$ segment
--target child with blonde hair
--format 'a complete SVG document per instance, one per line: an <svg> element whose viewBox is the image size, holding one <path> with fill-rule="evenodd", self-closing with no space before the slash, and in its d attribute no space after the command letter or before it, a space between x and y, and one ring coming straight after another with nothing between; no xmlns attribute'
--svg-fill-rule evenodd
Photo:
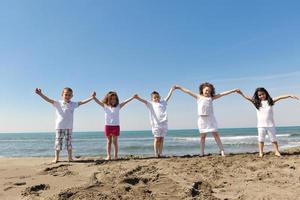
<svg viewBox="0 0 300 200"><path fill-rule="evenodd" d="M114 148L114 159L118 159L118 137L120 134L120 128L119 111L128 103L133 100L136 96L136 95L128 99L121 103L119 103L119 99L117 93L113 91L111 91L107 93L102 101L96 98L96 94L94 91L93 96L94 101L103 107L105 115L105 123L104 132L107 139L107 156L106 160L110 160L111 158L111 145L113 142Z"/></svg>
<svg viewBox="0 0 300 200"><path fill-rule="evenodd" d="M63 89L61 96L62 96L62 100L56 101L49 98L47 96L43 94L41 89L37 88L36 88L35 92L47 102L51 104L55 107L56 113L56 124L55 129L56 127L55 148L55 159L52 161L55 163L59 161L59 154L62 149L63 141L64 138L65 140L65 145L68 152L68 158L69 162L73 161L72 154L72 142L73 120L73 116L74 110L80 106L89 102L94 98L92 97L88 98L88 99L77 102L75 102L71 101L71 100L73 96L73 91L71 88L67 87Z"/></svg>

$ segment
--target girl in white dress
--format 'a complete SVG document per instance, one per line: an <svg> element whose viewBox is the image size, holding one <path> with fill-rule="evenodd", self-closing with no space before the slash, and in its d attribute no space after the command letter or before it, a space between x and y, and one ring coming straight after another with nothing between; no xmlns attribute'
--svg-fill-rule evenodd
<svg viewBox="0 0 300 200"><path fill-rule="evenodd" d="M299 98L293 95L286 95L277 97L273 99L271 97L268 92L265 88L257 88L254 94L253 98L246 96L240 91L238 91L239 94L247 100L251 102L256 107L257 115L258 140L259 144L259 157L263 157L263 151L265 138L265 134L268 133L274 149L275 155L280 157L282 155L280 154L276 135L276 130L273 115L273 105L278 101L283 99L290 98L298 99Z"/></svg>
<svg viewBox="0 0 300 200"><path fill-rule="evenodd" d="M205 141L207 133L211 132L220 150L220 154L225 157L225 154L223 146L220 137L218 133L218 127L217 122L214 115L213 106L213 101L223 96L239 91L238 89L237 89L226 91L216 95L214 86L211 84L206 82L206 83L201 84L199 87L199 92L200 94L195 93L187 89L180 86L175 86L175 88L180 90L188 94L196 99L197 99L198 109L198 126L200 134L200 147L201 149L200 156L203 156L204 154L205 145Z"/></svg>

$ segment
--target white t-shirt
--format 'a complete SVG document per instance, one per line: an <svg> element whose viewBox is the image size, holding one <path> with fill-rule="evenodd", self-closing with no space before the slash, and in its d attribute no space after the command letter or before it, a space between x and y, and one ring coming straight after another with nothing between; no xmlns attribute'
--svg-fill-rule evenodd
<svg viewBox="0 0 300 200"><path fill-rule="evenodd" d="M152 128L153 127L158 127L164 125L168 122L167 113L167 102L164 100L163 100L158 103L154 102L147 102L147 106L149 110L150 116L150 120Z"/></svg>
<svg viewBox="0 0 300 200"><path fill-rule="evenodd" d="M119 117L120 105L116 106L117 107L113 107L105 105L104 104L105 120L105 125L116 126L118 126L120 122L119 119Z"/></svg>
<svg viewBox="0 0 300 200"><path fill-rule="evenodd" d="M275 127L275 125L273 115L273 107L268 104L268 101L261 101L262 106L258 109L257 110L257 126L258 128L271 127Z"/></svg>
<svg viewBox="0 0 300 200"><path fill-rule="evenodd" d="M214 115L213 109L213 105L212 101L213 101L211 97L201 97L197 99L198 111L198 116L207 116L212 115L210 116Z"/></svg>
<svg viewBox="0 0 300 200"><path fill-rule="evenodd" d="M55 107L56 111L56 117L55 128L58 129L73 129L73 115L75 108L79 107L79 103L70 101L69 103L65 102L62 100L58 101L55 101L53 105Z"/></svg>

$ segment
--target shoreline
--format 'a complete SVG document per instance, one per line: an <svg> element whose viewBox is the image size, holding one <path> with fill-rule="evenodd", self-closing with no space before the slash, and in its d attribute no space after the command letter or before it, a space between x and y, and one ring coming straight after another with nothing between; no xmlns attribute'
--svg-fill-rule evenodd
<svg viewBox="0 0 300 200"><path fill-rule="evenodd" d="M119 159L117 160L132 159L151 159L151 158L155 159L157 157L155 157L151 154L119 154ZM6 158L9 159L21 159L26 158L24 159L33 158L54 158L54 153L53 156L0 156L0 159ZM103 160L106 156L106 154L101 154L97 155L82 155L84 156L78 155L74 155L73 157L76 163L77 158L79 160L83 158L92 158L98 160L96 159L103 158ZM190 157L200 157L200 154L191 154L177 155L173 154L175 155L164 155L160 158L178 158L183 157L181 158ZM283 155L284 154L291 151L300 149L300 148L299 144L298 146L288 147L280 147L280 151ZM229 156L245 154L258 154L258 151L248 152L243 152L229 153L225 151L226 156ZM219 156L219 154L215 153L208 153L203 156L203 157L210 156ZM272 154L272 151L266 151L263 153L268 154ZM67 155L61 155L60 158L67 158Z"/></svg>

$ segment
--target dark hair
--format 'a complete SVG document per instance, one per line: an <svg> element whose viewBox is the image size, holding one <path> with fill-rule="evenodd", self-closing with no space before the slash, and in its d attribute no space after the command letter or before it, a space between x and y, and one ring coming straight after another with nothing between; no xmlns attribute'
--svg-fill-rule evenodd
<svg viewBox="0 0 300 200"><path fill-rule="evenodd" d="M69 87L65 87L63 90L64 93L65 90L72 93L73 95L73 90Z"/></svg>
<svg viewBox="0 0 300 200"><path fill-rule="evenodd" d="M268 103L270 106L274 105L274 101L273 100L266 89L262 87L260 87L256 89L252 99L253 99L253 102L256 108L258 109L262 106L261 101L258 96L258 92L262 92L266 94L266 98L268 102Z"/></svg>
<svg viewBox="0 0 300 200"><path fill-rule="evenodd" d="M117 93L113 91L109 91L105 96L103 100L102 101L104 104L110 106L115 107L119 105L119 99ZM111 105L110 103L111 99L114 95L116 97L116 101L115 105Z"/></svg>
<svg viewBox="0 0 300 200"><path fill-rule="evenodd" d="M161 96L160 95L157 91L153 91L151 94L151 98L154 94L155 95Z"/></svg>
<svg viewBox="0 0 300 200"><path fill-rule="evenodd" d="M211 90L211 95L210 93L211 97L214 97L215 95L215 89L213 85L211 83L205 82L206 83L202 83L199 87L199 91L200 95L203 95L203 90L205 87L209 87Z"/></svg>

